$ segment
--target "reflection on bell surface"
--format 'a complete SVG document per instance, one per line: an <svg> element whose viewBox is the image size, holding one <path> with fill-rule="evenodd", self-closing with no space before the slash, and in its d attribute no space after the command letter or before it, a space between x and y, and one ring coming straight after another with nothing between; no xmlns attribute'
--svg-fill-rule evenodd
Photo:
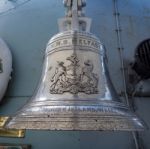
<svg viewBox="0 0 150 149"><path fill-rule="evenodd" d="M34 129L57 130L123 130L127 131L138 130L143 130L144 128L143 124L136 115L129 110L129 108L120 101L115 92L109 77L106 61L104 48L99 39L89 32L90 19L84 17L82 10L82 8L86 4L82 5L82 0L74 0L69 4L69 0L64 2L67 7L67 13L65 18L60 20L59 23L61 32L51 38L47 45L44 66L41 81L35 95L32 98L15 116L11 118L6 127L16 129Z"/></svg>

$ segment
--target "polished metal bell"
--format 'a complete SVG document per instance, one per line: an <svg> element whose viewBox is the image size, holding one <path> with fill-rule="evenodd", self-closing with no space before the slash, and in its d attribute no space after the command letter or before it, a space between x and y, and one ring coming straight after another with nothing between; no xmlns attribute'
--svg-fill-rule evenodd
<svg viewBox="0 0 150 149"><path fill-rule="evenodd" d="M111 82L107 68L107 64L106 60L104 47L97 37L90 33L80 29L80 21L87 23L85 18L78 18L77 5L77 1L73 0L71 24L70 28L52 37L48 43L46 48L45 59L42 77L35 95L32 98L16 115L11 118L6 127L16 129L33 129L56 130L123 130L127 131L140 130L144 129L142 121L133 113L130 110L125 104L121 102L117 95ZM64 21L71 21L67 17Z"/></svg>

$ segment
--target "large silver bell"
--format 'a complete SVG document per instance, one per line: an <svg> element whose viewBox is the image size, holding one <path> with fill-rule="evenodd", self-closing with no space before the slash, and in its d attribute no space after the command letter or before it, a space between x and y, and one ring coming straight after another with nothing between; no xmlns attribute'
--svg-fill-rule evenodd
<svg viewBox="0 0 150 149"><path fill-rule="evenodd" d="M34 129L57 130L123 130L127 131L134 130L143 130L143 125L136 115L130 111L129 107L128 107L120 101L117 95L111 82L107 68L105 56L105 51L103 46L97 37L90 33L83 31L76 30L70 29L71 30L64 31L52 37L48 43L46 48L45 59L42 77L35 95L32 98L16 115L11 118L6 127L16 129Z"/></svg>

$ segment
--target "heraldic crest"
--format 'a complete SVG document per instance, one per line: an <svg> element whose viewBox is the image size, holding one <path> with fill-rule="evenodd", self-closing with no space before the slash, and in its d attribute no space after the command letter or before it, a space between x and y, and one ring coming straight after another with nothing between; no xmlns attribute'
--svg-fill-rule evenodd
<svg viewBox="0 0 150 149"><path fill-rule="evenodd" d="M51 94L62 94L66 92L69 92L73 94L77 94L80 92L82 92L86 94L98 94L98 75L94 73L93 72L94 67L92 61L88 59L89 60L84 61L84 63L82 67L80 65L82 64L79 64L80 62L75 54L70 55L72 56L66 58L67 61L70 61L70 64L66 66L65 67L65 63L62 61L57 61L57 65L55 69L55 71L50 81L51 82L50 91Z"/></svg>

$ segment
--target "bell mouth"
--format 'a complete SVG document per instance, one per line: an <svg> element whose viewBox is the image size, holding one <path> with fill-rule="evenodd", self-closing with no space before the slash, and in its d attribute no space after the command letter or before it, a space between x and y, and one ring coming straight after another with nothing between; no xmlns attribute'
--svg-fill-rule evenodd
<svg viewBox="0 0 150 149"><path fill-rule="evenodd" d="M106 107L105 102L100 103L102 104L90 105L58 105L53 106L51 105L46 105L41 107L43 108L39 111L40 107L41 106L37 104L36 103L34 107L31 103L28 109L23 110L19 112L19 114L14 117L10 118L8 122L5 127L9 129L22 129L43 130L81 130L110 131L143 131L144 129L144 125L142 121L133 113L127 107L122 104L117 102L106 102L107 106ZM109 107L108 104L109 103Z"/></svg>

